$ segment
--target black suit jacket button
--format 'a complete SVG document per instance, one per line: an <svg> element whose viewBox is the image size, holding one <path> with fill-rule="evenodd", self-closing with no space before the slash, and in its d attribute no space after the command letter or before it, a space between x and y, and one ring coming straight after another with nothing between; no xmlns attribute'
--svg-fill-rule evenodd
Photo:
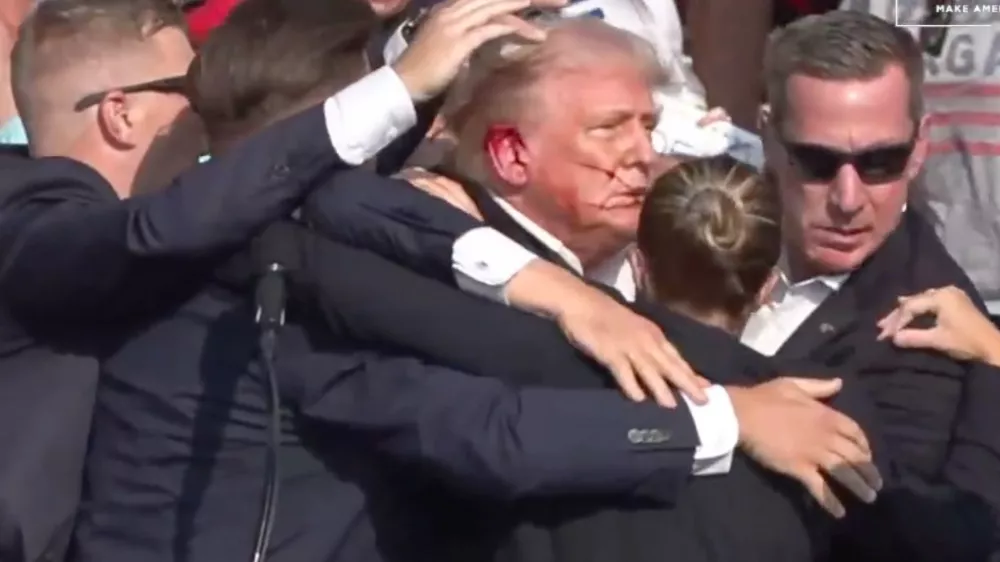
<svg viewBox="0 0 1000 562"><path fill-rule="evenodd" d="M668 441L672 437L672 433L667 429L630 429L626 435L630 443L637 445L650 445L661 444Z"/></svg>
<svg viewBox="0 0 1000 562"><path fill-rule="evenodd" d="M649 429L647 435L647 442L653 444L660 444L669 441L672 435L670 431L666 429Z"/></svg>
<svg viewBox="0 0 1000 562"><path fill-rule="evenodd" d="M628 440L633 444L644 444L646 437L646 430L636 429L630 429L627 434Z"/></svg>

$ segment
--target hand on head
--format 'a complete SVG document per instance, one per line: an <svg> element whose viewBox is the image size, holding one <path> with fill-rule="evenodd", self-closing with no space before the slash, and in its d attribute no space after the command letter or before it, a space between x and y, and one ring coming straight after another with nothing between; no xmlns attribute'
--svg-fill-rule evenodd
<svg viewBox="0 0 1000 562"><path fill-rule="evenodd" d="M516 35L527 41L542 41L546 37L543 30L517 17L516 13L533 6L549 8L563 6L567 0L449 0L431 9L425 20L420 22L416 37L399 59L393 66L415 101L426 101L442 93L451 83L474 51L489 41L508 35Z"/></svg>

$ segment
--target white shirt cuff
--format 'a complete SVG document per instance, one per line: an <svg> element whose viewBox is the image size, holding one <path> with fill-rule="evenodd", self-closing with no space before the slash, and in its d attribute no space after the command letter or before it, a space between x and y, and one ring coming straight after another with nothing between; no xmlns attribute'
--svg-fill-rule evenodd
<svg viewBox="0 0 1000 562"><path fill-rule="evenodd" d="M508 305L505 293L507 283L537 257L531 252L504 235L490 227L477 227L459 237L453 245L452 263L457 285L461 290Z"/></svg>
<svg viewBox="0 0 1000 562"><path fill-rule="evenodd" d="M692 473L697 476L723 474L728 473L731 467L733 454L738 443L739 429L737 418L728 394L722 386L714 385L706 389L707 401L704 405L695 404L686 396L681 394L691 412L700 443L695 452Z"/></svg>
<svg viewBox="0 0 1000 562"><path fill-rule="evenodd" d="M368 160L416 124L417 118L414 104L404 84L391 67L383 66L329 98L324 102L324 112L328 133L333 147L345 163L356 166Z"/></svg>

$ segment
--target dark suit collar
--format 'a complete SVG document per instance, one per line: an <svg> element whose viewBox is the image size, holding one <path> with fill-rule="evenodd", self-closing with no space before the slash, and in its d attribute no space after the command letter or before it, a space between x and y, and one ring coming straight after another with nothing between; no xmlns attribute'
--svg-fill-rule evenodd
<svg viewBox="0 0 1000 562"><path fill-rule="evenodd" d="M818 308L801 324L779 350L777 356L783 360L800 360L859 328L862 322L874 323L874 318L886 311L880 309L895 295L902 294L900 287L909 274L912 253L911 240L915 231L927 227L913 209L904 212L900 223L881 246L856 270L847 278L842 287L824 300Z"/></svg>
<svg viewBox="0 0 1000 562"><path fill-rule="evenodd" d="M488 189L476 181L448 169L439 167L433 172L452 179L461 185L465 191L476 205L483 217L485 223L534 253L541 258L575 272L574 268L563 259L557 252L526 230L497 203Z"/></svg>

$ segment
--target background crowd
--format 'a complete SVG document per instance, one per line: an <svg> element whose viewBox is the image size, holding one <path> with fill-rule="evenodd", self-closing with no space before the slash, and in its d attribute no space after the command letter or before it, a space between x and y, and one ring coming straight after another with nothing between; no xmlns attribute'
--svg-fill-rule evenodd
<svg viewBox="0 0 1000 562"><path fill-rule="evenodd" d="M691 562L1000 562L1000 328L1000 234L994 28L919 27L928 23L990 23L1000 12L980 13L938 0L0 0L0 194L0 562L80 561Z"/></svg>

